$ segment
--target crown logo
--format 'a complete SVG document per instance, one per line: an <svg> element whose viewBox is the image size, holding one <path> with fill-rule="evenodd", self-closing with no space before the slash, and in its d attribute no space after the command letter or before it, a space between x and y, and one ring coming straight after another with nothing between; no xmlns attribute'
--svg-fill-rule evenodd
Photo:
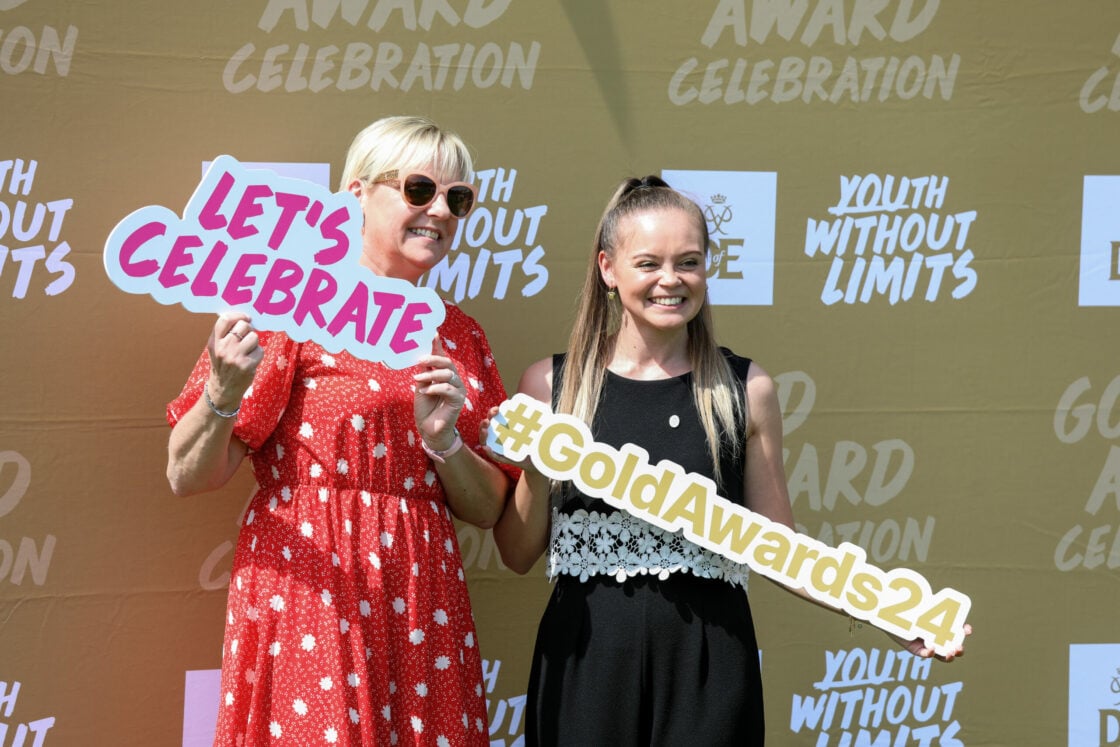
<svg viewBox="0 0 1120 747"><path fill-rule="evenodd" d="M721 205L725 203L727 198L722 194L718 193L711 196L711 200L713 204Z"/></svg>

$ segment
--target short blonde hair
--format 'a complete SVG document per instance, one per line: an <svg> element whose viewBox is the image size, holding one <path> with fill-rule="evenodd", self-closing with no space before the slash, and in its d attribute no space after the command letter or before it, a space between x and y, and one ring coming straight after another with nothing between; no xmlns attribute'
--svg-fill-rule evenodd
<svg viewBox="0 0 1120 747"><path fill-rule="evenodd" d="M474 177L472 156L466 144L456 133L442 128L425 116L390 116L376 121L357 133L348 151L339 190L345 192L353 181L372 179L383 173L394 169L403 173L411 170L434 169L436 177L457 181L471 181Z"/></svg>

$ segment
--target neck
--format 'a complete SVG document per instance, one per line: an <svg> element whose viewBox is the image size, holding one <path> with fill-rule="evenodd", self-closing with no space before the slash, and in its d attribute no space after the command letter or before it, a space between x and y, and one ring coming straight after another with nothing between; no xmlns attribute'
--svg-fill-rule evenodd
<svg viewBox="0 0 1120 747"><path fill-rule="evenodd" d="M688 354L688 335L685 329L674 330L668 333L659 333L653 330L637 330L631 325L624 324L616 335L607 368L616 374L636 379L659 379L675 377L688 372L692 367Z"/></svg>
<svg viewBox="0 0 1120 747"><path fill-rule="evenodd" d="M393 268L383 266L374 260L370 258L369 254L363 252L358 263L371 270L374 274L384 277L389 277L406 280L415 286L419 280L423 275L423 271L402 263L401 266Z"/></svg>

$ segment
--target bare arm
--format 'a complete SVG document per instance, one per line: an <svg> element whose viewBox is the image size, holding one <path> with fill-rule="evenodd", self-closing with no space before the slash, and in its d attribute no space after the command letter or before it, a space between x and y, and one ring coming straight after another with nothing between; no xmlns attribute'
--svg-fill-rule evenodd
<svg viewBox="0 0 1120 747"><path fill-rule="evenodd" d="M527 459L517 465L523 470L512 497L493 529L494 537L504 564L519 574L527 573L547 548L550 517L550 479L541 473ZM518 391L545 403L551 404L552 388L552 359L548 358L534 363L525 371L519 383Z"/></svg>
<svg viewBox="0 0 1120 747"><path fill-rule="evenodd" d="M503 510L509 490L509 478L493 463L485 459L469 448L464 447L444 459L443 463L435 462L435 469L444 488L450 510L459 519L485 529L494 525Z"/></svg>
<svg viewBox="0 0 1120 747"><path fill-rule="evenodd" d="M763 368L752 361L746 383L746 393L749 415L746 449L745 490L748 509L790 529L796 531L783 462L783 440L781 412L774 381ZM783 588L800 597L841 615L841 610L818 601L802 588L774 582Z"/></svg>
<svg viewBox="0 0 1120 747"><path fill-rule="evenodd" d="M789 497L782 452L782 418L774 382L764 369L752 362L746 382L746 395L749 417L746 445L745 489L747 508L795 531L794 518Z"/></svg>
<svg viewBox="0 0 1120 747"><path fill-rule="evenodd" d="M746 395L749 417L746 445L745 490L748 509L790 529L796 531L783 462L783 440L781 412L774 381L763 368L752 361L746 383ZM842 614L839 609L824 604L813 598L802 588L778 584L792 593L827 609Z"/></svg>
<svg viewBox="0 0 1120 747"><path fill-rule="evenodd" d="M248 452L248 447L233 435L235 418L219 416L204 400L207 395L216 409L226 412L235 412L249 386L263 355L256 332L252 330L247 315L236 313L219 316L206 346L211 362L211 371L203 394L173 427L168 444L167 476L171 489L176 495L185 496L218 488L228 482Z"/></svg>
<svg viewBox="0 0 1120 747"><path fill-rule="evenodd" d="M501 514L509 493L510 479L493 463L469 448L461 446L452 453L431 459L444 489L450 511L459 519L485 529L491 527ZM465 386L452 360L446 354L437 337L432 354L421 359L418 364L423 370L414 376L417 385L414 406L417 427L426 447L437 452L447 451L459 443L456 424L466 398Z"/></svg>
<svg viewBox="0 0 1120 747"><path fill-rule="evenodd" d="M775 386L770 376L757 364L752 363L747 378L746 393L750 416L747 438L745 485L748 509L796 531L784 468L782 450L782 419ZM934 651L918 639L908 642L888 633L893 640L913 654L924 657L934 656ZM846 612L816 599L802 588L778 584L790 592L819 606L846 617ZM963 649L954 654L940 657L947 661L963 653ZM966 634L971 633L971 626L966 626Z"/></svg>

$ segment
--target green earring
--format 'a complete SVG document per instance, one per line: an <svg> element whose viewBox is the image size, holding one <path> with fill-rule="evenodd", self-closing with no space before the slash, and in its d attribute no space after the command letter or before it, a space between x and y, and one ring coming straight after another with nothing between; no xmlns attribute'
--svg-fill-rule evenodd
<svg viewBox="0 0 1120 747"><path fill-rule="evenodd" d="M607 297L609 301L614 301L617 297L617 293L614 288L610 288L607 293Z"/></svg>

